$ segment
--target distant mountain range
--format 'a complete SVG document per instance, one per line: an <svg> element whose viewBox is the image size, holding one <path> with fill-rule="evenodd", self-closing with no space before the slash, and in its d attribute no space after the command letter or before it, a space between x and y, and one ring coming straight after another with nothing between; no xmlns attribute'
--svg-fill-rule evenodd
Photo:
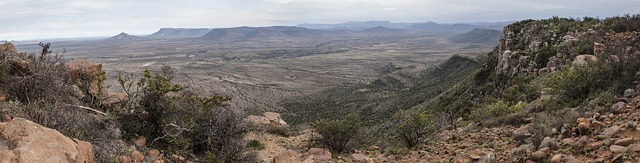
<svg viewBox="0 0 640 163"><path fill-rule="evenodd" d="M474 39L474 37L482 37L477 40L486 40L488 39L483 37L490 37L489 40L493 41L495 36L486 36L487 32L479 29L493 30L496 31L500 30L509 22L454 24L443 24L432 22L410 23L393 23L389 21L365 21L363 22L355 21L336 24L301 24L294 26L249 27L217 28L162 28L158 31L150 35L144 36L135 36L124 33L124 32L105 40L111 41L132 40L159 39L191 38L207 40L245 40L268 39L296 38L326 36L336 37L355 36L394 36L424 34L460 34L471 31L472 33L452 39L457 39L462 41Z"/></svg>
<svg viewBox="0 0 640 163"><path fill-rule="evenodd" d="M206 34L212 30L213 29L207 28L161 28L160 30L146 37L155 38L187 38L200 37Z"/></svg>
<svg viewBox="0 0 640 163"><path fill-rule="evenodd" d="M297 27L301 27L313 29L330 30L334 30L345 29L359 31L364 29L378 27L382 27L396 29L436 29L440 30L447 29L465 29L470 30L474 28L483 28L501 30L505 26L512 22L500 22L490 23L486 22L474 23L466 23L444 24L433 22L404 23L393 23L389 21L352 21L348 22L335 24L318 24L308 23L296 25Z"/></svg>
<svg viewBox="0 0 640 163"><path fill-rule="evenodd" d="M498 30L476 28L466 33L454 36L450 38L451 41L455 43L474 43L481 44L496 45L499 41L501 36L501 32Z"/></svg>

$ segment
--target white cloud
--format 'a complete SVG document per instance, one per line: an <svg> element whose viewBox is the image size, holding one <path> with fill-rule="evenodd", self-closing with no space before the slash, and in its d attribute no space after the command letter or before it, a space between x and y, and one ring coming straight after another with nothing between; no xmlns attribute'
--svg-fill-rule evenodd
<svg viewBox="0 0 640 163"><path fill-rule="evenodd" d="M18 39L28 39L42 37L64 37L96 35L112 35L122 32L149 34L162 27L226 27L246 25L250 26L293 25L299 23L336 23L354 20L384 20L410 22L432 21L443 22L505 21L531 18L536 19L549 17L554 15L565 16L596 16L605 17L640 12L640 1L634 0L587 1L581 0L484 0L480 1L458 0L217 0L213 1L203 0L156 0L152 1L128 0L0 0L0 5L3 14L0 14L0 38Z"/></svg>

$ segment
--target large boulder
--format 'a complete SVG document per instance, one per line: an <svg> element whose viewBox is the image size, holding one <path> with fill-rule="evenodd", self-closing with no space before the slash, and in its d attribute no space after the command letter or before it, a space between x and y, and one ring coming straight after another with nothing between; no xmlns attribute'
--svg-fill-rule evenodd
<svg viewBox="0 0 640 163"><path fill-rule="evenodd" d="M97 97L103 97L104 92L103 87L105 78L105 74L102 70L102 66L101 64L88 61L84 60L75 60L67 64L67 69L68 67L70 77L76 84L82 88L88 88L91 94Z"/></svg>
<svg viewBox="0 0 640 163"><path fill-rule="evenodd" d="M90 163L95 162L95 156L91 144L87 142L69 138L57 131L40 125L22 118L14 118L8 122L0 122L0 162L60 162L83 163Z"/></svg>
<svg viewBox="0 0 640 163"><path fill-rule="evenodd" d="M590 62L597 62L598 60L598 58L596 56L592 55L578 55L573 61L572 63L576 65L586 65Z"/></svg>

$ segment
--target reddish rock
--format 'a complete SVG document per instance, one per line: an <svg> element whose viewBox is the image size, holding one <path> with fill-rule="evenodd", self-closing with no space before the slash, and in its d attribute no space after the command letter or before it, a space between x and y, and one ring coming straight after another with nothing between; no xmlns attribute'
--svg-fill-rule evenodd
<svg viewBox="0 0 640 163"><path fill-rule="evenodd" d="M277 155L273 158L273 163L299 163L302 161L298 160L298 157L300 154L294 151L288 150L288 151L281 153Z"/></svg>
<svg viewBox="0 0 640 163"><path fill-rule="evenodd" d="M15 118L9 122L0 122L0 150L0 162L87 162L91 163L95 161L92 145L87 142L76 140L66 137L56 130L50 129L25 119L21 118Z"/></svg>
<svg viewBox="0 0 640 163"><path fill-rule="evenodd" d="M555 155L551 158L550 163L562 163L563 159L564 156L561 154L557 154Z"/></svg>
<svg viewBox="0 0 640 163"><path fill-rule="evenodd" d="M370 146L366 149L370 151L376 151L381 149L377 146L375 145L371 145L373 146Z"/></svg>
<svg viewBox="0 0 640 163"><path fill-rule="evenodd" d="M146 137L142 136L138 136L134 142L134 145L135 143L136 147L141 148L146 147L146 143L147 143Z"/></svg>
<svg viewBox="0 0 640 163"><path fill-rule="evenodd" d="M118 159L117 157L118 163L132 163L132 161L130 157L125 155L121 155L123 156L119 156Z"/></svg>
<svg viewBox="0 0 640 163"><path fill-rule="evenodd" d="M312 158L310 159L314 161L312 162L326 162L331 160L332 158L332 154L328 149L316 148L311 148L304 154L303 154L302 158L305 158L302 160L306 160L308 158Z"/></svg>
<svg viewBox="0 0 640 163"><path fill-rule="evenodd" d="M578 118L576 122L577 122L577 130L579 135L586 135L590 133L591 127L590 129L590 124L588 120L584 118Z"/></svg>
<svg viewBox="0 0 640 163"><path fill-rule="evenodd" d="M614 126L610 127L604 130L601 134L607 138L609 138L613 136L619 132L621 128L620 126Z"/></svg>
<svg viewBox="0 0 640 163"><path fill-rule="evenodd" d="M613 143L616 145L622 146L626 146L625 147L630 145L631 144L635 143L637 141L633 138L625 138L617 140Z"/></svg>
<svg viewBox="0 0 640 163"><path fill-rule="evenodd" d="M617 145L611 145L609 149L610 149L610 151L617 153L623 153L627 151L628 149L628 147L625 147Z"/></svg>
<svg viewBox="0 0 640 163"><path fill-rule="evenodd" d="M68 74L73 82L74 81L77 85L84 86L86 85L89 89L90 93L98 97L104 97L104 89L103 87L105 78L105 74L102 70L102 66L101 64L88 61L84 60L75 60L66 65L68 70ZM88 81L82 81L86 79Z"/></svg>
<svg viewBox="0 0 640 163"><path fill-rule="evenodd" d="M353 160L357 162L366 162L369 158L368 156L361 154L353 154L351 155Z"/></svg>
<svg viewBox="0 0 640 163"><path fill-rule="evenodd" d="M131 157L132 162L143 162L145 158L144 154L136 150L134 150L130 155L130 159Z"/></svg>

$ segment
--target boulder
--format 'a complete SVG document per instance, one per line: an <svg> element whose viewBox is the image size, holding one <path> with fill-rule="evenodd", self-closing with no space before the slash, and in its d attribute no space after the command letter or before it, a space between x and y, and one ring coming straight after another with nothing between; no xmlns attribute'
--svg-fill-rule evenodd
<svg viewBox="0 0 640 163"><path fill-rule="evenodd" d="M142 152L135 150L134 149L130 155L130 159L131 157L132 162L143 162L145 158L144 154Z"/></svg>
<svg viewBox="0 0 640 163"><path fill-rule="evenodd" d="M561 154L557 154L555 155L551 158L550 163L562 163L563 157L565 157Z"/></svg>
<svg viewBox="0 0 640 163"><path fill-rule="evenodd" d="M146 143L147 143L146 137L142 136L138 136L134 142L135 146L139 148L143 148L146 147Z"/></svg>
<svg viewBox="0 0 640 163"><path fill-rule="evenodd" d="M516 140L523 141L528 138L534 135L531 133L532 129L530 128L532 128L530 124L526 124L528 125L524 125L517 129L512 132L513 136L514 139Z"/></svg>
<svg viewBox="0 0 640 163"><path fill-rule="evenodd" d="M97 97L104 97L104 92L103 87L105 78L105 74L102 70L102 66L101 64L88 61L84 60L74 60L66 65L68 70L68 74L73 82L74 82L82 88L88 88L90 93Z"/></svg>
<svg viewBox="0 0 640 163"><path fill-rule="evenodd" d="M596 56L592 55L578 55L573 61L572 63L575 65L586 65L590 62L597 62L598 60L598 58Z"/></svg>
<svg viewBox="0 0 640 163"><path fill-rule="evenodd" d="M326 162L331 161L332 157L332 153L327 149L317 148L311 148L301 157L305 158L302 160L306 160L308 159L313 161L314 162ZM310 158L312 159L309 159Z"/></svg>
<svg viewBox="0 0 640 163"><path fill-rule="evenodd" d="M577 122L577 134L581 135L585 135L589 134L591 129L590 130L590 125L589 121L585 118L578 118L576 122Z"/></svg>
<svg viewBox="0 0 640 163"><path fill-rule="evenodd" d="M615 125L617 126L613 126L606 129L601 133L604 137L609 138L613 136L619 132L621 128L622 127Z"/></svg>
<svg viewBox="0 0 640 163"><path fill-rule="evenodd" d="M635 95L635 91L632 89L626 89L623 94L625 98L631 98Z"/></svg>
<svg viewBox="0 0 640 163"><path fill-rule="evenodd" d="M365 161L369 159L369 157L365 155L361 154L352 154L352 159L357 162L363 162L363 160Z"/></svg>
<svg viewBox="0 0 640 163"><path fill-rule="evenodd" d="M544 137L541 143L540 142L539 148L543 148L547 147L551 149L555 149L557 145L555 141L555 139L549 137L545 137L545 139Z"/></svg>
<svg viewBox="0 0 640 163"><path fill-rule="evenodd" d="M126 155L122 155L118 157L117 158L118 163L131 163L132 161L130 157Z"/></svg>
<svg viewBox="0 0 640 163"><path fill-rule="evenodd" d="M22 118L14 118L9 122L0 122L0 150L0 162L74 162L78 163L89 162L95 162L95 158L91 143L69 138L57 131L40 125Z"/></svg>
<svg viewBox="0 0 640 163"><path fill-rule="evenodd" d="M299 163L301 162L298 158L300 154L294 151L288 150L288 151L281 153L277 155L273 158L273 163Z"/></svg>
<svg viewBox="0 0 640 163"><path fill-rule="evenodd" d="M371 145L373 146L369 146L367 149L367 150L372 151L377 151L381 149L377 146L375 145Z"/></svg>
<svg viewBox="0 0 640 163"><path fill-rule="evenodd" d="M622 139L617 140L613 143L616 145L622 146L626 146L625 147L630 145L636 142L637 141L633 138L624 138Z"/></svg>
<svg viewBox="0 0 640 163"><path fill-rule="evenodd" d="M614 104L611 106L611 111L616 114L619 114L624 112L625 110L625 103L623 102L619 102Z"/></svg>
<svg viewBox="0 0 640 163"><path fill-rule="evenodd" d="M481 158L480 159L477 163L492 163L496 162L496 155L493 153L489 153L485 155Z"/></svg>
<svg viewBox="0 0 640 163"><path fill-rule="evenodd" d="M628 147L621 146L617 145L611 145L609 149L611 149L609 150L615 153L622 153L627 152L628 148Z"/></svg>

